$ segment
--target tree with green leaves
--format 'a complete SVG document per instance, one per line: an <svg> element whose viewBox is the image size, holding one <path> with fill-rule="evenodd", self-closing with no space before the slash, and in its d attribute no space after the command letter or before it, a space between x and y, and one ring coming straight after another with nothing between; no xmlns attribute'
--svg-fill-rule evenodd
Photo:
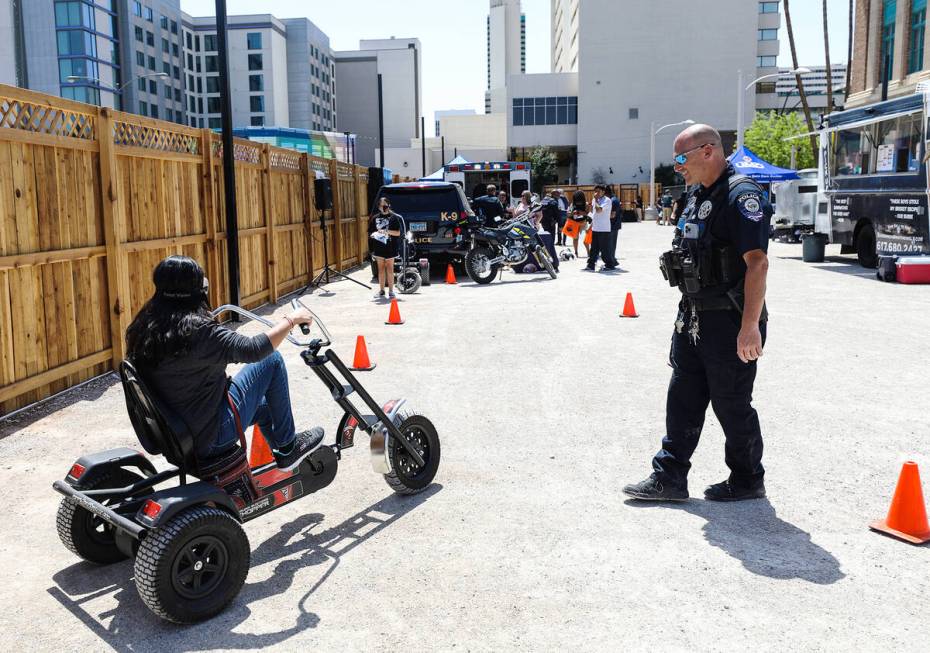
<svg viewBox="0 0 930 653"><path fill-rule="evenodd" d="M557 157L548 146L538 146L532 150L529 157L529 161L531 165L532 179L532 188L534 192L541 194L543 186L547 183L557 180Z"/></svg>
<svg viewBox="0 0 930 653"><path fill-rule="evenodd" d="M675 171L673 164L668 163L657 165L654 172L655 176L655 182L665 188L673 186L684 185L684 178Z"/></svg>
<svg viewBox="0 0 930 653"><path fill-rule="evenodd" d="M744 140L745 146L763 159L779 167L791 168L791 148L796 147L796 169L816 167L816 161L804 139L784 140L787 138L807 133L805 121L797 111L780 115L774 112L757 112L754 121L746 131Z"/></svg>

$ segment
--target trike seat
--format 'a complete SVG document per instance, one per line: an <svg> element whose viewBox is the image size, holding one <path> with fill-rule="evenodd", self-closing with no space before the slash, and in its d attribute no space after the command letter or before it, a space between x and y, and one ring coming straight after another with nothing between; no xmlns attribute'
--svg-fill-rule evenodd
<svg viewBox="0 0 930 653"><path fill-rule="evenodd" d="M222 475L229 470L241 467L246 458L246 450L238 444L235 449L210 459L200 460L196 456L193 438L183 421L148 388L130 360L123 360L119 369L129 417L141 445L149 454L161 454L182 472L206 480Z"/></svg>

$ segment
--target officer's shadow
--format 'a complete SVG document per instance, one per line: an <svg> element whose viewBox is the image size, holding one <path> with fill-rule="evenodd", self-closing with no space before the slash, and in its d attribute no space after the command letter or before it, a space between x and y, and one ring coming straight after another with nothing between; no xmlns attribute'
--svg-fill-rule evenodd
<svg viewBox="0 0 930 653"><path fill-rule="evenodd" d="M822 585L832 584L844 578L839 562L832 554L812 542L810 534L779 518L769 500L766 498L741 502L725 503L693 499L682 503L658 503L628 500L624 503L632 507L662 507L686 511L706 520L703 530L706 541L740 561L747 570L758 575L779 579L798 579Z"/></svg>

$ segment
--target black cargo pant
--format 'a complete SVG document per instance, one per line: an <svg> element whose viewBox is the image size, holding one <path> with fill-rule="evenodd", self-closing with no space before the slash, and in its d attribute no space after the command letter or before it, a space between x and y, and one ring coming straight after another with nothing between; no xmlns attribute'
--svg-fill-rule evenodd
<svg viewBox="0 0 930 653"><path fill-rule="evenodd" d="M667 396L666 419L666 434L662 441L662 448L653 459L653 467L658 477L665 483L686 489L690 460L700 438L707 408L711 404L725 434L725 461L730 470L729 482L737 487L750 488L762 481L764 474L762 463L763 444L757 412L751 405L753 385L757 367L756 361L744 363L737 357L736 344L742 316L735 310L698 311L699 337L695 345L688 332L689 315L678 315L686 323L682 333L673 332L670 360L673 370ZM766 337L766 324L762 321L760 328L764 345Z"/></svg>

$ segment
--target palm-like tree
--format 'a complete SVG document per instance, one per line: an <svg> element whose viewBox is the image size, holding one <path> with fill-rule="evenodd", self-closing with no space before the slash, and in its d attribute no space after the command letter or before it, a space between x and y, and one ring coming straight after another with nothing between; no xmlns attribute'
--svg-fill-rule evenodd
<svg viewBox="0 0 930 653"><path fill-rule="evenodd" d="M800 99L804 113L809 135L809 140L813 157L815 161L818 159L817 144L816 136L813 134L814 128L809 106L800 73L795 73ZM790 14L789 0L784 0L784 9L790 47L793 61L793 67L796 71L799 66L797 55Z"/></svg>

